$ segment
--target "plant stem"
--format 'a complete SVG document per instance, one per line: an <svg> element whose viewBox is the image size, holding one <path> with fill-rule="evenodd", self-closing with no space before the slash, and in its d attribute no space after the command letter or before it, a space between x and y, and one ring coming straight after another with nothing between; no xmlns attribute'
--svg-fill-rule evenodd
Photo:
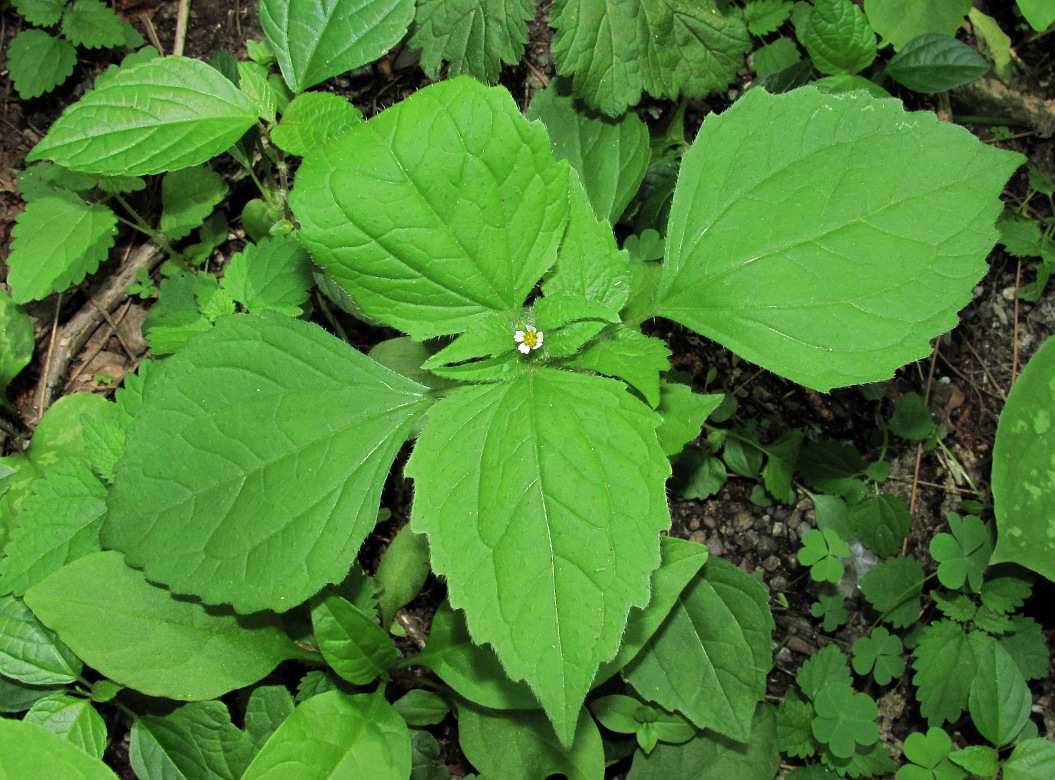
<svg viewBox="0 0 1055 780"><path fill-rule="evenodd" d="M122 197L120 193L113 193L115 199L133 219L140 230L151 237L170 257L178 261L181 260L181 255L172 248L165 236L155 229L151 227L127 201Z"/></svg>

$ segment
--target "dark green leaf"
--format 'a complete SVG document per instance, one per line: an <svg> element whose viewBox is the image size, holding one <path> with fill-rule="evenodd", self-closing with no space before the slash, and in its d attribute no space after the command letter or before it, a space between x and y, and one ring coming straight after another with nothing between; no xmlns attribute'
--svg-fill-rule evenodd
<svg viewBox="0 0 1055 780"><path fill-rule="evenodd" d="M947 91L975 80L989 71L991 65L978 51L948 35L929 33L915 38L905 45L886 65L885 73L900 84L916 92L927 93Z"/></svg>

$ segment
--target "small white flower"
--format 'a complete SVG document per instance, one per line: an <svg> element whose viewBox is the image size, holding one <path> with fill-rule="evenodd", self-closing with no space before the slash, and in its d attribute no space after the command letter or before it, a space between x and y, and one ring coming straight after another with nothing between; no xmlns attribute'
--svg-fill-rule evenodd
<svg viewBox="0 0 1055 780"><path fill-rule="evenodd" d="M542 346L544 335L542 331L537 331L533 326L526 326L524 330L517 330L514 334L514 341L519 345L518 350L526 355L533 349L537 349Z"/></svg>

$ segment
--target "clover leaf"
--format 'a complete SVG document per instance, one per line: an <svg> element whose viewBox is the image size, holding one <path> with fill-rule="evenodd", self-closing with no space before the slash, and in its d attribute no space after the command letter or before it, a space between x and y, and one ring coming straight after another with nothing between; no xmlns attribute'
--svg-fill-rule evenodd
<svg viewBox="0 0 1055 780"><path fill-rule="evenodd" d="M869 636L861 637L854 643L852 665L856 674L863 675L871 672L877 684L886 686L893 679L901 676L905 670L906 662L903 653L904 649L901 639L883 627L877 627Z"/></svg>
<svg viewBox="0 0 1055 780"><path fill-rule="evenodd" d="M817 595L818 601L811 605L811 614L818 618L823 617L823 627L825 631L833 631L847 622L848 615L843 598L836 592L823 592Z"/></svg>
<svg viewBox="0 0 1055 780"><path fill-rule="evenodd" d="M903 751L905 758L912 762L901 767L897 772L896 780L962 780L967 774L949 760L949 755L952 751L952 742L950 736L940 727L931 727L926 734L918 733L910 734L904 742Z"/></svg>
<svg viewBox="0 0 1055 780"><path fill-rule="evenodd" d="M832 685L819 692L813 702L817 715L812 724L812 732L818 740L828 745L831 752L838 758L848 758L854 754L858 744L866 747L878 741L879 732L875 721L878 711L875 701L867 694L854 692L849 685Z"/></svg>
<svg viewBox="0 0 1055 780"><path fill-rule="evenodd" d="M814 529L807 532L803 538L803 547L798 551L797 556L800 563L810 567L810 575L814 581L838 583L844 573L844 568L836 557L850 557L849 547L835 531L826 528L822 530Z"/></svg>
<svg viewBox="0 0 1055 780"><path fill-rule="evenodd" d="M940 582L947 588L957 589L968 583L972 591L977 592L981 589L983 579L993 548L989 530L978 517L971 515L962 518L951 512L948 517L951 534L943 533L937 534L930 542L930 553L939 564L937 575Z"/></svg>

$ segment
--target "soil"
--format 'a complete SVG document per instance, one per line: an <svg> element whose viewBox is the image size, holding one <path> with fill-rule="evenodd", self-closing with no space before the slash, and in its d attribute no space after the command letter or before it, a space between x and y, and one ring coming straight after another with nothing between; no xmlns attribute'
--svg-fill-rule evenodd
<svg viewBox="0 0 1055 780"><path fill-rule="evenodd" d="M1034 305L1015 298L1016 288L1034 279L1034 261L1010 258L998 248L990 257L990 271L975 289L974 300L964 309L960 326L937 341L931 358L906 367L883 385L887 399L876 403L854 387L820 395L752 366L720 347L667 322L652 323L652 332L666 339L674 351L673 365L689 374L702 391L709 369L717 374L706 390L730 393L740 402L733 424L759 423L769 441L794 426L805 429L808 438L848 441L869 450L896 400L909 391L922 394L948 433L943 448L927 452L915 444L894 440L887 454L893 468L884 489L902 496L910 506L914 527L905 549L930 565L926 543L963 499L985 500L996 424L1010 385L1036 348L1055 331L1055 302L1051 290ZM812 505L802 492L792 505L757 506L751 499L754 482L733 475L717 495L704 501L671 498L672 535L695 540L748 572L759 572L774 594L776 664L769 678L769 700L779 701L802 661L831 641L845 647L866 629L865 605L850 593L848 625L829 634L809 612L815 593L796 556L803 534L814 525ZM20 101L4 71L0 142L0 259L8 256L14 219L22 208L15 177L28 153L65 106L76 100L116 57L108 52L84 52L73 78L53 93L34 100ZM39 417L42 379L57 353L52 336L98 295L107 271L138 248L138 237L125 230L111 255L112 262L80 289L26 307L37 325L37 355L8 391L18 413L0 412L0 446L4 455L23 449ZM52 397L75 391L109 395L146 355L139 329L146 307L139 300L122 300L113 305L111 322L99 321L69 360ZM198 1L191 9L184 50L188 56L207 59L220 49L244 60L246 39L262 40L255 4L242 0L230 4ZM378 64L332 80L326 87L349 97L369 117L428 83L411 51L398 48ZM554 75L547 2L540 4L523 62L502 72L502 81L522 106ZM1015 49L1025 75L1017 90L1050 111L1055 93L1051 54L1044 42L1022 38ZM145 36L170 53L175 39L176 2L119 0L118 6ZM885 738L893 745L923 725L913 713L908 675L883 698ZM408 517L409 490L393 481L384 497L393 514L362 553L368 570ZM1024 153L1036 167L1055 178L1055 148L1040 128L1020 127L1004 146ZM404 614L408 652L426 635L431 614L443 596L442 584L432 581ZM935 109L941 114L978 115L978 96L965 95L968 105L908 93L898 94L911 109ZM1032 685L1041 736L1054 737L1055 691L1051 677ZM451 719L434 731L454 777L473 771L460 752ZM1045 625L1050 646L1055 646L1055 621L1049 610L1053 588L1041 585L1026 610ZM107 757L122 777L135 777L127 761L127 737L116 723ZM354 344L362 349L391 334L350 320L344 323ZM738 92L691 103L687 116L697 125L710 110L722 110ZM1004 198L1011 206L1021 203L1027 191L1025 167L1009 183ZM241 247L244 238L236 228L215 258L216 268ZM0 33L5 48L23 22L7 8ZM652 100L641 118L651 121L674 110L672 103ZM1050 203L1034 197L1026 208L1030 215L1051 221ZM1015 29L1004 3L987 10L1009 29ZM983 141L993 142L992 125L968 125ZM147 210L158 208L157 185L143 194ZM611 768L609 778L625 777L625 761Z"/></svg>

